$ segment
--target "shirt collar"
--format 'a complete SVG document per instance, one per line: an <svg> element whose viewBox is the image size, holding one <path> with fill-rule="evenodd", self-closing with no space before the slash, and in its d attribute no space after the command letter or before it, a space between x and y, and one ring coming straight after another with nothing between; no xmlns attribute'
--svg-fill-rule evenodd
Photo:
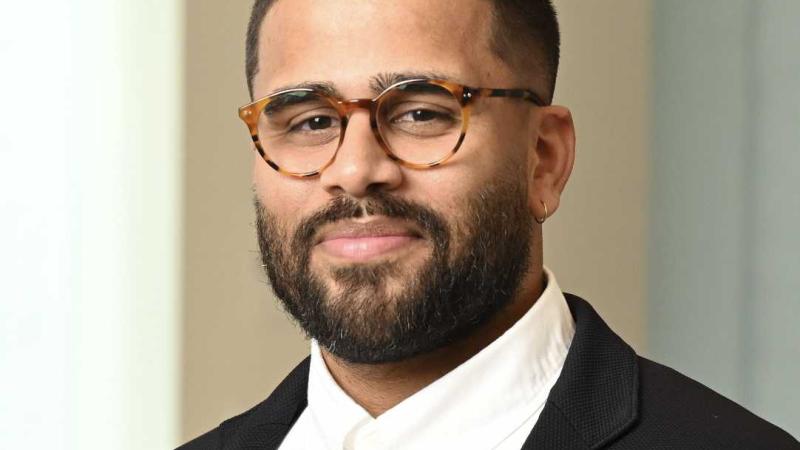
<svg viewBox="0 0 800 450"><path fill-rule="evenodd" d="M564 297L552 272L544 268L547 284L539 299L511 328L477 354L450 372L376 418L372 417L340 388L327 369L316 341L312 341L308 394L308 409L315 427L329 448L362 449L380 448L387 449L402 441L404 449L425 448L493 448L542 409L549 391L559 375L575 332L575 325Z"/></svg>

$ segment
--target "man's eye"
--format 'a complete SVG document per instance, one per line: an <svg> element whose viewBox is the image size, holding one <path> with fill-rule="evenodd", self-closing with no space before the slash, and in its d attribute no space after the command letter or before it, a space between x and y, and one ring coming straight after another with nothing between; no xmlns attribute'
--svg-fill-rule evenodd
<svg viewBox="0 0 800 450"><path fill-rule="evenodd" d="M306 119L299 123L291 127L291 131L317 131L329 129L335 125L335 118L328 116L316 116Z"/></svg>
<svg viewBox="0 0 800 450"><path fill-rule="evenodd" d="M446 115L429 109L416 109L404 113L399 116L395 118L393 122L397 123L404 122L426 122L438 119L444 119Z"/></svg>

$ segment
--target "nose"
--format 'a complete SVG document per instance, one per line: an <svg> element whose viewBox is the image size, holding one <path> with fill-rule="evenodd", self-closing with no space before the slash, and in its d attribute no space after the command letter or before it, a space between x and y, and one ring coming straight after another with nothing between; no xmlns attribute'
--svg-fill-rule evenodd
<svg viewBox="0 0 800 450"><path fill-rule="evenodd" d="M359 110L353 112L350 116L343 141L332 164L322 171L320 178L323 188L332 195L347 194L355 198L362 198L374 190L395 190L402 182L402 168L390 158L383 150L371 129L368 111Z"/></svg>

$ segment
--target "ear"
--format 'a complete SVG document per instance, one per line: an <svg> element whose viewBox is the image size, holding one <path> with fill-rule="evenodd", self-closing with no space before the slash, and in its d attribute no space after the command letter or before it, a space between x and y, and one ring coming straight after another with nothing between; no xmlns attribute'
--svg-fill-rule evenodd
<svg viewBox="0 0 800 450"><path fill-rule="evenodd" d="M565 187L573 168L575 156L575 134L574 125L571 113L565 106L547 106L536 109L532 117L535 125L530 129L538 131L537 135L532 137L528 160L529 180L528 188L529 207L534 216L540 220L552 216L559 207L561 194Z"/></svg>

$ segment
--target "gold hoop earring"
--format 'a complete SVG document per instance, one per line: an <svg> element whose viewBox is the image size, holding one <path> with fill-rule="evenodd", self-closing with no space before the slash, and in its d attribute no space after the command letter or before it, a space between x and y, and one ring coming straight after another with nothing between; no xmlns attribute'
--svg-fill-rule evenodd
<svg viewBox="0 0 800 450"><path fill-rule="evenodd" d="M542 219L540 219L534 216L534 220L540 225L545 223L545 222L548 218L548 208L546 203L542 200L540 200L545 210L544 215Z"/></svg>

